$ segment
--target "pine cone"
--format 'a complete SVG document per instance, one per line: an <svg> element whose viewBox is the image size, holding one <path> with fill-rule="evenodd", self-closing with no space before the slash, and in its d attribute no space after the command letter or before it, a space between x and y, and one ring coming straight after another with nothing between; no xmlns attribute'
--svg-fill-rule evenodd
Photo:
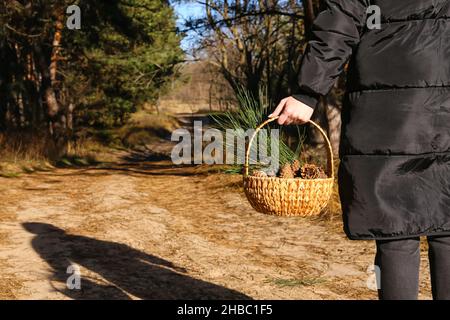
<svg viewBox="0 0 450 320"><path fill-rule="evenodd" d="M301 167L300 171L300 174L301 178L306 179L315 179L319 177L320 172L320 168L313 164L305 164Z"/></svg>
<svg viewBox="0 0 450 320"><path fill-rule="evenodd" d="M328 178L327 174L324 172L322 168L320 168L320 172L318 178L323 179L324 179Z"/></svg>
<svg viewBox="0 0 450 320"><path fill-rule="evenodd" d="M294 173L293 173L291 165L288 163L284 165L283 165L281 169L280 170L280 178L291 179L289 178L294 178Z"/></svg>
<svg viewBox="0 0 450 320"><path fill-rule="evenodd" d="M254 171L252 175L255 177L267 177L267 174L263 171Z"/></svg>
<svg viewBox="0 0 450 320"><path fill-rule="evenodd" d="M294 176L298 176L299 175L299 171L301 167L301 165L299 160L294 160L291 165L292 170L294 174Z"/></svg>
<svg viewBox="0 0 450 320"><path fill-rule="evenodd" d="M267 169L262 171L269 177L276 177L276 170L271 169L273 170L271 170Z"/></svg>

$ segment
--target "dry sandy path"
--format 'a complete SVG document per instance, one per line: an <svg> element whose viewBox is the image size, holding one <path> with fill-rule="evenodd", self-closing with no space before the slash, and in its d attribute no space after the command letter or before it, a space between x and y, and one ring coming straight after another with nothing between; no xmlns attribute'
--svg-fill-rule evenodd
<svg viewBox="0 0 450 320"><path fill-rule="evenodd" d="M70 169L29 175L18 179L0 179L1 190L0 231L1 246L0 254L2 293L2 297L39 299L90 298L207 298L336 299L375 299L375 293L367 288L367 269L372 260L373 243L346 240L336 222L319 222L298 218L283 218L266 216L253 211L236 186L237 179L221 174L195 175L194 170L180 169L157 169L169 165L164 162L106 169L78 170ZM66 289L67 268L71 263L81 267L82 291ZM429 295L429 287L423 291Z"/></svg>
<svg viewBox="0 0 450 320"><path fill-rule="evenodd" d="M137 162L125 162L113 164L107 168L63 169L32 174L15 179L0 178L0 268L1 298L36 299L103 299L213 298L234 299L238 298L265 299L376 299L376 293L367 287L368 269L373 260L374 246L372 242L347 240L341 230L338 216L335 221L315 221L306 219L273 217L257 213L249 206L239 187L240 177L214 173L200 173L197 168L171 166L168 161L154 162L144 158ZM79 266L81 273L81 290L67 289L67 268L71 265ZM422 298L430 298L426 258L423 252Z"/></svg>

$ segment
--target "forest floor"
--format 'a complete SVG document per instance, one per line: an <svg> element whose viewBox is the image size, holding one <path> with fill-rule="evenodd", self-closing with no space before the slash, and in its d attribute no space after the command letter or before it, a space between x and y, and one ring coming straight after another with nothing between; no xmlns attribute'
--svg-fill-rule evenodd
<svg viewBox="0 0 450 320"><path fill-rule="evenodd" d="M116 161L93 167L60 169L23 175L15 178L0 178L0 299L196 299L376 299L376 292L367 286L374 253L374 243L369 241L350 241L343 234L340 216L327 220L266 216L253 210L242 193L240 176L215 172L202 166L175 166L162 155L171 147L169 141L162 140L150 148L154 152L127 153L122 151L115 154ZM429 273L426 253L422 251L421 299L430 299ZM68 289L67 280L74 280L69 265L80 269L81 289Z"/></svg>

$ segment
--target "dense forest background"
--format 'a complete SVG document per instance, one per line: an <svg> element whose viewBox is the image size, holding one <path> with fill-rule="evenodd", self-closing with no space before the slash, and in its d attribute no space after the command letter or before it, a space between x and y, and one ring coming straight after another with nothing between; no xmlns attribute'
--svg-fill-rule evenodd
<svg viewBox="0 0 450 320"><path fill-rule="evenodd" d="M175 21L173 10L166 1L155 0L69 1L65 0L27 1L13 1L0 1L0 98L0 131L21 131L46 132L52 137L53 149L59 154L64 153L64 147L76 127L89 126L100 128L123 125L140 104L157 100L169 78L176 74L176 67L183 59L183 53L179 46L180 37L175 31ZM66 27L67 7L75 3L80 7L82 15L81 30L70 30Z"/></svg>
<svg viewBox="0 0 450 320"><path fill-rule="evenodd" d="M295 92L302 55L314 18L321 9L321 0L209 0L197 2L202 8L202 15L178 23L173 7L189 1L183 0L107 0L92 1L44 0L38 1L16 0L1 0L0 5L0 111L0 141L5 151L12 143L24 149L27 142L41 147L41 154L55 160L67 154L69 145L83 132L98 132L126 126L133 114L143 110L148 114L197 111L201 109L220 110L233 107L236 92L243 86L256 96L261 87L265 87L270 100L276 103L282 98ZM323 101L314 116L328 130L335 147L339 131L339 106L336 99L343 91L340 81L331 95ZM81 10L81 29L70 30L66 24L68 18L67 7L76 4ZM184 35L196 33L196 39L187 50L180 47ZM168 104L178 106L171 111Z"/></svg>

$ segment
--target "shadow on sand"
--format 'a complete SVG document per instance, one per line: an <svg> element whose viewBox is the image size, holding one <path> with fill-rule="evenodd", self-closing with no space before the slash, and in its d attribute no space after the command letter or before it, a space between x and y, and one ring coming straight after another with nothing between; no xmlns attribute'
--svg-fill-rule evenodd
<svg viewBox="0 0 450 320"><path fill-rule="evenodd" d="M60 282L59 288L66 288L59 291L69 297L75 299L130 299L129 294L141 299L251 299L250 297L233 290L188 276L185 270L168 261L137 250L127 245L118 243L99 240L88 237L68 234L64 230L46 223L27 222L22 224L27 231L35 235L32 241L32 247L48 264L53 273L50 279L53 282ZM68 266L73 264L85 268L102 277L108 283L100 284L95 282L81 274L81 290L71 290L67 288L66 282L70 274L66 273Z"/></svg>

